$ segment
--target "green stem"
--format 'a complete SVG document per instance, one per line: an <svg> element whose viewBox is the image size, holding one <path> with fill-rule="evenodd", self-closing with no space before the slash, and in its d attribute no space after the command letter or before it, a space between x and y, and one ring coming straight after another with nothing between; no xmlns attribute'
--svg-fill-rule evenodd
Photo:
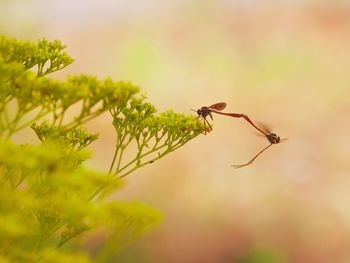
<svg viewBox="0 0 350 263"><path fill-rule="evenodd" d="M80 119L78 119L66 125L65 124L65 128L69 129L73 129L93 119L97 117L104 112L101 110L99 110L94 113L86 116Z"/></svg>
<svg viewBox="0 0 350 263"><path fill-rule="evenodd" d="M13 133L17 132L22 129L28 126L34 122L40 119L49 113L49 110L45 111L45 108L42 108L38 114L34 118L29 121L28 121L20 126L13 130Z"/></svg>
<svg viewBox="0 0 350 263"><path fill-rule="evenodd" d="M174 151L186 143L181 141L179 142L172 146L174 147L169 148L162 153L160 154L156 157L141 164L137 165L133 168L127 172L123 174L118 177L120 179L125 177L136 170L148 164L152 163L157 160Z"/></svg>
<svg viewBox="0 0 350 263"><path fill-rule="evenodd" d="M121 148L121 146L126 136L126 134L125 134L121 136L120 133L118 133L116 146L114 154L110 167L109 171L107 176L110 176L112 173L112 171L120 149L122 150ZM101 186L90 196L89 201L90 201L96 197L105 187L106 186ZM121 159L122 151L119 156L119 160ZM120 164L118 160L118 165L120 165ZM130 140L129 141L130 143Z"/></svg>
<svg viewBox="0 0 350 263"><path fill-rule="evenodd" d="M124 131L124 134L121 136L120 134L122 133L118 133L118 137L121 139L118 139L118 142L116 148L117 146L118 151L120 150L119 156L118 159L117 166L116 170L118 170L120 166L121 161L123 154L124 151L126 147L130 142L130 138L129 140L124 146L123 144L125 139L128 133L127 131Z"/></svg>
<svg viewBox="0 0 350 263"><path fill-rule="evenodd" d="M58 125L59 127L62 126L63 121L66 110L67 109L62 109L62 113L61 111L59 122Z"/></svg>
<svg viewBox="0 0 350 263"><path fill-rule="evenodd" d="M106 186L101 186L89 197L88 201L90 201L94 199L105 187Z"/></svg>
<svg viewBox="0 0 350 263"><path fill-rule="evenodd" d="M4 119L6 122L7 126L11 125L10 124L9 115L8 116L7 106L7 102L5 106L4 104L3 114L4 112Z"/></svg>
<svg viewBox="0 0 350 263"><path fill-rule="evenodd" d="M8 133L6 137L8 139L15 133L16 129L16 127L20 119L23 115L23 113L21 113L18 111L10 126L8 130Z"/></svg>
<svg viewBox="0 0 350 263"><path fill-rule="evenodd" d="M52 125L54 126L58 117L58 115L56 113L56 108L57 104L55 101L53 104L53 109L52 110L53 114L53 118Z"/></svg>
<svg viewBox="0 0 350 263"><path fill-rule="evenodd" d="M164 144L155 148L154 146L151 150L150 150L146 152L143 154L137 156L132 160L128 163L123 166L122 168L117 170L116 173L117 174L121 172L138 160L161 149L169 145L165 144Z"/></svg>
<svg viewBox="0 0 350 263"><path fill-rule="evenodd" d="M115 163L116 159L119 149L118 145L116 145L116 147L112 161L108 174L111 174Z"/></svg>

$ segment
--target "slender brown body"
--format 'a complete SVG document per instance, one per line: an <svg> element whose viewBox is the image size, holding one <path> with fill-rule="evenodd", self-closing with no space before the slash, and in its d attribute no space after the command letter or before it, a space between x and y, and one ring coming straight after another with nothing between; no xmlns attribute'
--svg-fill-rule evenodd
<svg viewBox="0 0 350 263"><path fill-rule="evenodd" d="M226 113L220 112L213 110L212 111L212 112L216 112L215 113L223 115L232 117L237 118L243 118L249 123L257 130L261 133L266 136L267 135L264 131L254 124L250 118L246 115L245 114L231 113Z"/></svg>
<svg viewBox="0 0 350 263"><path fill-rule="evenodd" d="M257 130L265 136L269 135L253 123L251 119L246 115L245 114L233 113L228 113L220 112L226 107L226 103L225 102L221 102L212 105L208 107L204 106L197 110L198 118L202 118L203 120L205 129L204 133L205 135L207 131L206 129L206 125L210 126L209 127L209 131L213 130L210 124L206 118L207 118L208 115L213 120L212 112L213 113L236 118L243 118L251 125Z"/></svg>
<svg viewBox="0 0 350 263"><path fill-rule="evenodd" d="M212 112L213 113L236 118L242 118L244 119L257 130L264 135L270 143L270 144L257 153L255 156L246 163L237 165L232 165L232 167L241 168L252 164L257 157L274 144L277 144L287 139L286 138L282 139L274 133L271 132L269 128L267 128L264 124L260 123L259 128L246 114L232 113L227 113L221 112L226 106L226 102L222 102L211 105L210 107L204 106L197 110L192 110L197 112L199 118L203 119L204 125L204 133L206 136L207 130L207 124L209 128L209 132L213 129L207 119L208 116L213 120Z"/></svg>

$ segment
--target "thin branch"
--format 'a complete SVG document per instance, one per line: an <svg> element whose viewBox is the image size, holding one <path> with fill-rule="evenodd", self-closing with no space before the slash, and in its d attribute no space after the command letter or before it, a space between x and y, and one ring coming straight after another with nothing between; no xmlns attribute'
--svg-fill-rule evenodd
<svg viewBox="0 0 350 263"><path fill-rule="evenodd" d="M22 129L28 126L34 122L40 119L49 113L51 111L47 110L45 112L45 108L42 108L38 114L37 115L37 116L30 120L13 130L13 133L17 132Z"/></svg>
<svg viewBox="0 0 350 263"><path fill-rule="evenodd" d="M186 142L179 141L179 142L174 145L172 146L174 147L169 148L162 153L160 154L156 157L141 164L137 165L135 165L135 167L123 174L118 177L120 179L125 177L136 170L148 164L150 164L157 160L174 151L186 143Z"/></svg>

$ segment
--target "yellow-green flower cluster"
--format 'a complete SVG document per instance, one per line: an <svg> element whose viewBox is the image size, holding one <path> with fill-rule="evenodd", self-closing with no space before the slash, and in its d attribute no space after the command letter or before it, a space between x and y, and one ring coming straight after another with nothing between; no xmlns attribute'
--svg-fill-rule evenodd
<svg viewBox="0 0 350 263"><path fill-rule="evenodd" d="M203 130L201 123L193 117L168 111L157 115L155 106L145 101L145 96L137 97L140 88L128 82L114 81L109 78L101 80L93 76L82 75L69 77L64 81L53 79L46 75L64 68L74 61L64 52L65 46L59 41L48 42L45 38L35 43L0 36L0 242L0 262L108 262L114 254L160 221L163 217L157 210L137 202L129 203L113 201L106 201L105 197L122 185L121 179L138 169L159 159L187 143ZM85 148L98 139L98 135L87 132L82 125L105 112L111 112L116 133L116 151L108 173L103 173L84 168L84 161L91 156ZM76 238L88 231L104 230L105 242L93 258L69 245ZM41 142L40 145L17 145L11 139L15 133L30 126ZM125 151L130 152L131 160L126 160ZM77 111L73 118L68 116Z"/></svg>

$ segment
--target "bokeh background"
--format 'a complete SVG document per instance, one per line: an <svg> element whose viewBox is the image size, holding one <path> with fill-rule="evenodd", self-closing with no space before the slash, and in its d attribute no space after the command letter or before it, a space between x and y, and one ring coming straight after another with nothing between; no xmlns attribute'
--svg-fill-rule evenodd
<svg viewBox="0 0 350 263"><path fill-rule="evenodd" d="M162 210L166 218L159 227L129 247L118 256L119 262L350 262L350 70L350 1L296 1L220 0L216 1L96 0L0 0L0 33L19 38L35 40L44 36L51 40L59 39L68 46L67 52L75 59L74 63L53 77L64 79L68 74L92 74L102 78L109 76L116 80L129 80L140 86L142 91L159 110L173 109L177 112L195 114L189 110L225 100L229 112L245 113L254 119L269 124L278 135L289 138L286 142L272 147L250 167L236 170L229 165L245 162L268 142L258 136L244 120L214 116L214 130L208 136L200 136L174 153L132 174L123 190L116 193L113 198L125 200L141 200ZM100 139L93 145L94 157L87 165L106 172L112 159L115 137L110 117L105 115L88 125L89 130L100 133Z"/></svg>

